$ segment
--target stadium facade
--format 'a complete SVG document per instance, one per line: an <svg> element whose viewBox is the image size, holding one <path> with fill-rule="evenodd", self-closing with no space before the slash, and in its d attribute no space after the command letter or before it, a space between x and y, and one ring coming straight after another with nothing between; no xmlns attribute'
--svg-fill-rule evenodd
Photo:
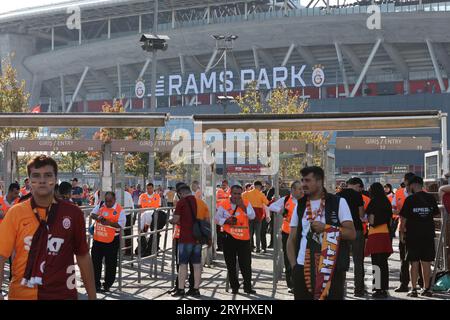
<svg viewBox="0 0 450 320"><path fill-rule="evenodd" d="M183 116L205 113L238 113L237 105L228 104L226 108L217 103L217 97L226 93L233 96L241 94L249 80L258 80L260 88L267 96L275 86L283 85L294 88L310 102L310 112L354 112L400 110L439 110L450 112L450 2L434 1L392 1L374 2L380 10L380 28L369 26L373 12L368 9L371 1L320 7L312 1L304 7L297 1L261 0L257 1L207 0L159 0L158 33L170 36L168 50L158 54L156 95L157 111ZM139 39L141 33L152 31L154 1L128 1L124 0L96 1L71 1L58 5L45 6L0 14L0 54L3 58L14 51L13 63L31 95L30 107L40 104L43 111L98 112L104 102L122 96L129 112L149 111L150 97L138 100L135 93L136 80L143 78L149 93L151 77L151 56L140 48ZM365 174L390 173L393 164L407 164L411 170L423 173L424 151L379 151L336 150L336 169L341 174ZM439 150L440 134L439 130L420 130L413 132L354 132L338 133L338 137L355 136L432 136L432 150ZM224 89L224 68L221 51L216 49L213 34L235 35L239 37L227 53L227 82ZM79 28L71 28L71 20L77 12L75 8L80 8L81 23ZM176 127L181 123L174 121L170 125Z"/></svg>

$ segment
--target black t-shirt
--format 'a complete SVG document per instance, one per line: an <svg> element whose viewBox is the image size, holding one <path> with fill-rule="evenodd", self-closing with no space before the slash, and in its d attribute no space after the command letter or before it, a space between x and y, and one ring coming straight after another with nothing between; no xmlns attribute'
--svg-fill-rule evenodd
<svg viewBox="0 0 450 320"><path fill-rule="evenodd" d="M359 213L359 207L365 206L364 205L362 195L354 190L352 189L346 188L341 191L342 192L337 193L337 196L344 198L347 202L350 209L355 228L356 231L361 231L363 230L362 223Z"/></svg>
<svg viewBox="0 0 450 320"><path fill-rule="evenodd" d="M381 225L386 224L390 225L390 221L392 217L392 207L390 202L387 198L383 199L379 199L375 198L370 201L366 210L366 214L369 215L374 215L374 222L373 226L375 227Z"/></svg>
<svg viewBox="0 0 450 320"><path fill-rule="evenodd" d="M421 239L431 239L435 237L435 227L433 219L433 216L439 215L439 209L436 201L432 194L421 191L422 192L415 193L406 198L399 215L407 219L406 224L406 238L408 242Z"/></svg>

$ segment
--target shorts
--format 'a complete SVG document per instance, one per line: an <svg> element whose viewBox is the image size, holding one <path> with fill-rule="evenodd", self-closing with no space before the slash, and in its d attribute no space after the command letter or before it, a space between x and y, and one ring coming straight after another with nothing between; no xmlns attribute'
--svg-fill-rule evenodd
<svg viewBox="0 0 450 320"><path fill-rule="evenodd" d="M431 262L435 260L435 253L436 255L434 239L429 239L425 241L406 242L406 261L412 262L421 261L427 262Z"/></svg>
<svg viewBox="0 0 450 320"><path fill-rule="evenodd" d="M200 264L201 262L201 257L202 245L200 244L183 243L179 243L178 246L179 264L190 264L188 263L196 264Z"/></svg>

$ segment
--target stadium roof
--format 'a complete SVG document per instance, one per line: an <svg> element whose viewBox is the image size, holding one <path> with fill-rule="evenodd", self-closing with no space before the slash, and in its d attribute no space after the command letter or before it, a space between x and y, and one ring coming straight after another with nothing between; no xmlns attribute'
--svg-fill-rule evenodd
<svg viewBox="0 0 450 320"><path fill-rule="evenodd" d="M82 0L80 1L68 1L61 3L27 8L0 14L0 30L6 27L19 26L23 28L61 24L65 23L67 16L67 8L75 6L79 6L83 12L82 17L83 21L88 20L93 20L108 17L112 18L114 17L132 15L138 13L147 13L153 11L154 4L154 0ZM178 9L200 7L204 7L210 5L230 4L245 1L227 0L168 0L164 1L159 1L159 11L169 11L173 9Z"/></svg>

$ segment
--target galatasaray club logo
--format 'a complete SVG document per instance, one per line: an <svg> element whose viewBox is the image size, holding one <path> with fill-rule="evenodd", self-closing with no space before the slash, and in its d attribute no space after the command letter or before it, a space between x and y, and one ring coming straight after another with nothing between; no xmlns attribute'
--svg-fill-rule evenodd
<svg viewBox="0 0 450 320"><path fill-rule="evenodd" d="M322 65L315 65L313 69L312 76L312 82L315 87L321 87L323 84L325 80L325 76Z"/></svg>
<svg viewBox="0 0 450 320"><path fill-rule="evenodd" d="M145 85L143 81L141 79L136 82L135 91L135 93L136 97L140 99L144 97L145 95Z"/></svg>

